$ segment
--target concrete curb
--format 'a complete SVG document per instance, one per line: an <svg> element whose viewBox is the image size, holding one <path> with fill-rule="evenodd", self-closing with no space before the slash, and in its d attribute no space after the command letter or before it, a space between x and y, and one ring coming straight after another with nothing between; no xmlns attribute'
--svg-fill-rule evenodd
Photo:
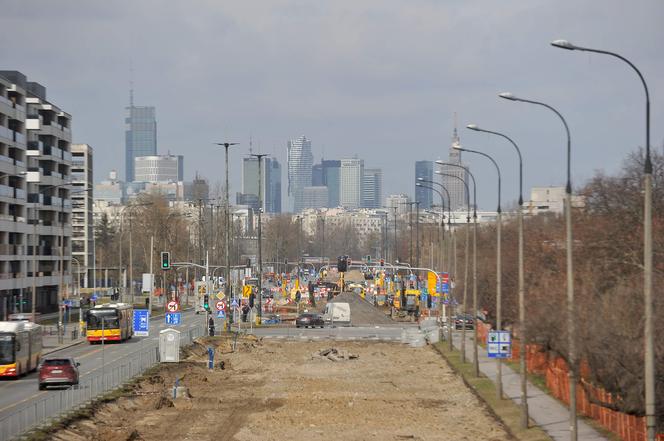
<svg viewBox="0 0 664 441"><path fill-rule="evenodd" d="M62 350L75 346L82 343L86 341L85 338L81 338L77 340L66 344L65 344L52 348L50 348L44 351L42 351L42 355L46 355Z"/></svg>

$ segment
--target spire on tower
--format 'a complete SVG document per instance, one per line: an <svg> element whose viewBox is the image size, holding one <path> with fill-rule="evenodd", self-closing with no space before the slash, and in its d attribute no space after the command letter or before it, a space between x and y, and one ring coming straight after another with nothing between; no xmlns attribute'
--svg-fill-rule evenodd
<svg viewBox="0 0 664 441"><path fill-rule="evenodd" d="M134 95L133 86L133 61L130 59L130 107L134 108L134 104L133 93Z"/></svg>
<svg viewBox="0 0 664 441"><path fill-rule="evenodd" d="M454 112L454 124L453 135L452 139L453 143L459 143L458 130L457 131L458 125L458 121L457 114L458 113Z"/></svg>

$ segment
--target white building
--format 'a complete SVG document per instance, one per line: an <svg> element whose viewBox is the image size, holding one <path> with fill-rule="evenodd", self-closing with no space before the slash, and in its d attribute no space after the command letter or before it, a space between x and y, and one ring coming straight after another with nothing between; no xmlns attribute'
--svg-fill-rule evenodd
<svg viewBox="0 0 664 441"><path fill-rule="evenodd" d="M135 158L134 171L134 182L148 182L152 183L159 182L177 182L183 180L183 156L167 155L156 155L152 156L139 156Z"/></svg>
<svg viewBox="0 0 664 441"><path fill-rule="evenodd" d="M523 210L525 214L534 215L544 213L548 213L563 214L564 210L565 187L532 187L530 200L524 202ZM572 195L572 206L575 208L581 208L585 206L585 202L583 197L576 195Z"/></svg>
<svg viewBox="0 0 664 441"><path fill-rule="evenodd" d="M351 159L342 159L340 173L340 205L345 208L360 208L362 205L362 188L364 169L364 161L361 159L353 158Z"/></svg>
<svg viewBox="0 0 664 441"><path fill-rule="evenodd" d="M287 147L288 173L288 191L290 210L296 213L300 212L304 208L303 201L303 188L312 186L312 177L313 157L311 149L311 141L304 136L302 136L294 140L290 140Z"/></svg>
<svg viewBox="0 0 664 441"><path fill-rule="evenodd" d="M397 214L404 214L409 212L409 208L407 204L411 201L408 195L402 194L394 194L386 197L385 207L390 210L390 214L394 215L394 208Z"/></svg>
<svg viewBox="0 0 664 441"><path fill-rule="evenodd" d="M72 255L77 278L74 283L81 287L89 287L92 276L94 253L94 232L93 213L94 209L93 180L93 148L87 144L72 144L71 148L72 152L72 181L74 189L72 193Z"/></svg>

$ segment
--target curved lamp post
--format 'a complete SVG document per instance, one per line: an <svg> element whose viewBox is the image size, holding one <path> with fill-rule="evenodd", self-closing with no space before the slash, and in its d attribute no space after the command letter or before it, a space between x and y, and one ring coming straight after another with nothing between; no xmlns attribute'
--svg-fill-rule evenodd
<svg viewBox="0 0 664 441"><path fill-rule="evenodd" d="M476 182L474 176L468 168L459 164L447 163L440 161L436 161L436 164L452 166L463 169L470 176L473 183L473 267L473 317L476 322L476 318L478 307L477 282L477 210L477 204L476 200L477 192ZM479 377L478 341L477 326L474 326L473 335L474 340L473 349L473 369L475 377ZM447 174L437 170L435 173L444 176L453 176L461 180L465 183L463 179L455 175Z"/></svg>
<svg viewBox="0 0 664 441"><path fill-rule="evenodd" d="M499 136L509 141L514 147L518 155L519 165L519 200L518 198L519 209L517 214L518 226L518 297L519 319L519 331L522 344L519 353L520 374L521 412L521 427L528 428L527 378L525 350L526 344L525 302L524 261L523 213L523 164L521 152L518 146L511 138L504 134L499 132L483 129L474 124L470 124L466 126L470 130L487 133Z"/></svg>
<svg viewBox="0 0 664 441"><path fill-rule="evenodd" d="M646 135L644 173L644 272L645 340L644 344L645 348L645 370L644 374L645 386L645 409L647 436L648 441L654 441L656 437L656 416L655 370L654 331L654 310L652 292L653 258L652 225L652 164L650 150L650 102L648 86L641 72L634 64L624 57L614 52L577 46L565 40L557 40L550 43L555 47L570 50L576 50L607 55L617 58L628 64L637 74L643 86L646 100Z"/></svg>
<svg viewBox="0 0 664 441"><path fill-rule="evenodd" d="M491 156L483 152L462 148L458 145L453 147L458 150L477 154L485 157L491 161L496 168L498 180L498 194L497 217L497 239L496 262L496 330L502 330L502 260L501 242L502 217L501 200L501 174L499 166ZM497 368L496 385L498 399L502 399L502 363L500 358L496 358L496 362Z"/></svg>
<svg viewBox="0 0 664 441"><path fill-rule="evenodd" d="M572 205L571 204L572 190L571 177L571 137L568 125L561 113L553 107L545 103L541 102L517 97L508 92L499 93L499 97L512 101L518 101L542 106L550 110L556 114L562 122L566 132L567 138L567 175L565 204L566 244L567 290L567 316L568 338L568 358L570 367L568 375L569 379L570 403L569 408L570 430L570 440L576 441L578 434L578 427L576 413L576 385L577 381L576 344L576 318L574 290L572 221L571 212Z"/></svg>
<svg viewBox="0 0 664 441"><path fill-rule="evenodd" d="M447 197L448 202L447 206L448 216L448 227L451 232L451 200L449 192L441 183L436 182L432 180L427 180L423 178L417 178L416 186L419 186L425 188L430 188L425 186L419 185L421 183L426 183L426 184L439 186L445 193ZM441 197L442 215L441 226L443 242L445 237L444 231L444 220L445 216L444 213L445 207L444 200L441 193L438 192ZM442 265L444 268L444 251L443 253Z"/></svg>

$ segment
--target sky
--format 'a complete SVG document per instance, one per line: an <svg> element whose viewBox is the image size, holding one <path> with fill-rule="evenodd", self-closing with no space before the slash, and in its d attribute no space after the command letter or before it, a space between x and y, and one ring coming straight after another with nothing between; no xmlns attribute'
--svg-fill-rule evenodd
<svg viewBox="0 0 664 441"><path fill-rule="evenodd" d="M198 173L214 183L223 181L223 151L212 143L230 141L242 143L231 152L231 192L240 191L241 158L247 155L251 138L254 152L273 154L282 164L283 194L287 190L286 147L288 140L304 135L311 139L315 161L356 156L365 159L365 166L383 168L384 196L394 193L414 194L414 161L447 158L457 112L462 146L493 154L503 173L503 204L514 203L518 196L518 161L513 147L501 138L464 129L470 123L509 135L520 146L523 155L525 200L532 186L565 185L566 140L563 126L553 113L538 106L501 100L496 93L506 91L555 106L568 120L572 138L572 180L577 188L597 171L616 172L627 153L645 144L645 99L642 85L628 65L613 57L552 48L549 41L562 38L583 46L614 51L630 59L642 71L651 92L651 146L661 151L664 141L664 3L660 0L559 0L400 0L293 0L231 1L209 0L166 1L146 0L0 0L0 70L18 70L47 88L48 99L73 116L73 142L90 144L94 149L95 182L106 178L112 168L124 175L124 119L132 80L136 105L156 106L159 153L184 154L186 180ZM477 179L479 208L495 209L497 196L495 168L483 157L464 155Z"/></svg>

